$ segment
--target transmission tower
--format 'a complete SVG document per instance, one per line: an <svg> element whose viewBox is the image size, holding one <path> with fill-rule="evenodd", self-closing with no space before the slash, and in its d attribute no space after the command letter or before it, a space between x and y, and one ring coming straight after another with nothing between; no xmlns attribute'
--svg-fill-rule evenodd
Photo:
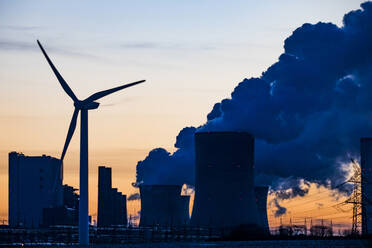
<svg viewBox="0 0 372 248"><path fill-rule="evenodd" d="M355 160L351 158L351 163L353 167L353 175L346 181L342 183L338 186L336 187L341 187L345 185L346 184L352 184L353 186L353 190L351 195L348 199L343 202L340 203L333 206L335 208L339 211L345 212L345 213L349 211L342 208L345 207L343 206L352 204L353 215L352 216L352 227L351 234L354 235L359 235L358 228L362 222L361 220L362 206L361 195L362 197L361 190L361 169L359 163L355 161Z"/></svg>
<svg viewBox="0 0 372 248"><path fill-rule="evenodd" d="M351 160L353 167L354 174L352 176L347 182L353 184L353 190L352 195L344 202L348 204L353 204L352 228L352 234L355 235L359 234L358 229L361 223L361 214L362 210L361 197L361 169L359 164L353 159L351 159Z"/></svg>

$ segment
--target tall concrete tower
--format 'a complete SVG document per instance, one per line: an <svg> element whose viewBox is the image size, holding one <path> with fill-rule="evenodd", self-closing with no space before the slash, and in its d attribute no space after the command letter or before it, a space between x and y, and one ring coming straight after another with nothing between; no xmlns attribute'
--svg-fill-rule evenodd
<svg viewBox="0 0 372 248"><path fill-rule="evenodd" d="M22 227L38 227L44 222L43 217L43 208L49 208L58 207L62 206L63 199L62 180L62 164L60 160L49 156L26 156L22 154L14 152L10 152L9 155L9 225L13 227L19 226Z"/></svg>
<svg viewBox="0 0 372 248"><path fill-rule="evenodd" d="M113 209L111 197L112 183L111 179L112 177L112 169L104 166L99 166L98 171L98 197L97 220L97 226L101 227L106 226L110 226L112 223L111 217L112 213L112 207Z"/></svg>
<svg viewBox="0 0 372 248"><path fill-rule="evenodd" d="M254 190L253 170L254 162L254 137L245 132L200 132L195 134L195 173L195 197L191 221L191 225L195 226L218 227L229 227L233 228L241 225L248 226L253 228L260 227L260 220L257 208Z"/></svg>
<svg viewBox="0 0 372 248"><path fill-rule="evenodd" d="M188 211L189 197L181 196L181 185L141 185L140 188L141 201L141 205L140 226L151 226L155 225L166 226L180 226L184 225L188 223Z"/></svg>
<svg viewBox="0 0 372 248"><path fill-rule="evenodd" d="M372 235L372 138L361 138L360 141L361 163L361 181L362 203L362 235Z"/></svg>
<svg viewBox="0 0 372 248"><path fill-rule="evenodd" d="M259 215L260 221L260 225L263 227L264 231L266 234L270 234L269 223L268 225L267 208L267 203L268 187L266 186L257 186L253 189L255 190L256 201Z"/></svg>
<svg viewBox="0 0 372 248"><path fill-rule="evenodd" d="M127 226L127 215L126 196L119 192L117 188L112 188L112 169L109 167L99 166L98 171L98 212L97 227L104 227L116 225Z"/></svg>

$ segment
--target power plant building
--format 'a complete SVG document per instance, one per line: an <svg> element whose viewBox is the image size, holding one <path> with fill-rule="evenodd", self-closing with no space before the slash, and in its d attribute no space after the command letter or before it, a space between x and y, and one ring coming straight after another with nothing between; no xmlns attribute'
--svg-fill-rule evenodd
<svg viewBox="0 0 372 248"><path fill-rule="evenodd" d="M112 188L112 170L108 167L100 166L98 169L98 210L97 227L106 227L116 225L120 225L127 226L127 215L126 196L119 192L118 192L117 188Z"/></svg>
<svg viewBox="0 0 372 248"><path fill-rule="evenodd" d="M254 160L254 137L246 132L200 132L195 134L195 197L191 221L191 226L226 228L232 228L244 226L256 230L261 230L263 228L255 198L253 174Z"/></svg>
<svg viewBox="0 0 372 248"><path fill-rule="evenodd" d="M159 226L180 226L188 224L189 220L189 196L181 196L181 185L140 185L141 206L140 225L141 227L158 225Z"/></svg>
<svg viewBox="0 0 372 248"><path fill-rule="evenodd" d="M372 138L361 138L360 142L361 162L361 182L362 204L362 235L372 235Z"/></svg>
<svg viewBox="0 0 372 248"><path fill-rule="evenodd" d="M258 211L260 224L263 228L263 229L266 234L270 234L270 230L268 222L267 209L267 203L268 187L266 186L257 186L254 188L255 192L256 200Z"/></svg>
<svg viewBox="0 0 372 248"><path fill-rule="evenodd" d="M63 185L63 202L62 206L57 207L45 208L43 210L43 222L42 227L48 227L58 225L73 226L77 226L78 224L79 195L74 191L78 190L68 185Z"/></svg>
<svg viewBox="0 0 372 248"><path fill-rule="evenodd" d="M62 164L60 160L49 156L26 156L20 153L12 152L9 155L9 225L12 227L38 228L43 222L43 208L52 208L62 206L63 195L62 184Z"/></svg>

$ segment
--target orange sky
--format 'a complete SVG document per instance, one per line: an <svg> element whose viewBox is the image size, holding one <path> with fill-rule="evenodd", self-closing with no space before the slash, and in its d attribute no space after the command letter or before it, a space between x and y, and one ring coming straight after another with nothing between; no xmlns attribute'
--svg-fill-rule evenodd
<svg viewBox="0 0 372 248"><path fill-rule="evenodd" d="M331 22L341 26L343 15L350 10L359 8L360 0L342 0L302 1L237 1L233 3L221 1L165 1L128 3L123 1L117 2L117 6L91 1L89 6L83 1L60 2L20 1L0 1L0 219L7 219L8 189L8 153L13 150L28 155L43 155L60 156L73 110L73 103L61 88L37 46L36 39L40 39L53 62L79 98L83 98L97 91L143 79L148 82L102 99L100 108L89 113L90 205L90 214L95 215L97 204L97 169L99 165L112 166L113 186L128 195L137 191L130 185L135 179L135 166L152 148L163 147L172 152L177 134L183 127L202 125L215 103L229 96L236 85L245 78L256 77L274 63L283 51L283 42L295 29L304 23ZM310 196L281 203L288 208L288 214L283 218L316 216L323 212L338 221L351 221L343 218L351 213L338 214L329 206L333 204L332 199L323 192L319 202L299 204L315 197ZM79 128L77 128L66 155L64 165L64 182L78 188L79 143ZM139 211L139 203L128 203L129 214ZM279 221L272 216L273 206L269 205L269 217L271 225L275 226ZM317 189L312 189L310 194L315 194Z"/></svg>
<svg viewBox="0 0 372 248"><path fill-rule="evenodd" d="M289 200L279 201L282 206L287 208L287 213L281 217L283 224L287 224L291 221L295 224L303 224L306 217L308 226L312 218L315 223L316 219L332 220L336 231L338 230L338 224L348 227L351 225L352 207L347 205L342 208L345 212L336 209L334 206L346 200L346 197L335 198L331 196L333 192L323 187L318 188L312 183L308 195L304 197L299 197ZM90 171L89 182L90 186L89 211L95 220L97 211L98 166L103 165L112 167L112 181L113 187L117 187L119 191L129 195L139 191L131 186L131 183L135 181L135 166L126 166L131 164L135 164L137 160L146 155L147 150L133 149L124 149L102 152L90 151ZM78 166L78 157L79 153L76 151L70 151L65 161L64 174L64 182L78 188L78 175L74 167ZM0 220L7 219L7 210L8 198L7 185L8 179L6 170L2 170L0 174L0 196L2 200L0 203ZM268 215L270 227L275 228L280 225L280 218L275 218L274 213L276 208L271 202L275 196L273 194L268 196ZM135 216L140 209L140 201L127 202L128 214ZM25 155L40 155L40 153L34 152L29 152ZM1 151L0 156L3 160L7 153ZM190 204L190 212L192 208L192 201Z"/></svg>

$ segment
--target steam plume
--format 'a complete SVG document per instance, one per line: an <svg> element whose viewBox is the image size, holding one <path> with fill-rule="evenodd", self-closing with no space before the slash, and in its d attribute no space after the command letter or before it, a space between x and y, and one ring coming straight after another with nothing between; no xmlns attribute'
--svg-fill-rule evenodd
<svg viewBox="0 0 372 248"><path fill-rule="evenodd" d="M133 193L135 194L131 194L128 198L128 201L131 201L140 200L140 194L138 193Z"/></svg>
<svg viewBox="0 0 372 248"><path fill-rule="evenodd" d="M344 17L342 28L330 23L304 24L293 32L284 42L284 54L258 78L243 79L231 94L231 97L215 104L212 110L207 116L207 122L198 128L190 127L183 128L177 137L175 146L178 150L172 154L161 148L153 149L146 158L137 164L137 182L152 184L186 183L194 185L194 133L198 131L247 131L256 137L255 158L256 184L267 184L279 190L293 189L277 194L279 198L302 196L307 193L305 183L312 182L332 188L345 180L346 174L341 165L349 162L349 156L358 157L359 151L359 137L370 136L372 132L372 2L361 3L361 9L347 13Z"/></svg>

